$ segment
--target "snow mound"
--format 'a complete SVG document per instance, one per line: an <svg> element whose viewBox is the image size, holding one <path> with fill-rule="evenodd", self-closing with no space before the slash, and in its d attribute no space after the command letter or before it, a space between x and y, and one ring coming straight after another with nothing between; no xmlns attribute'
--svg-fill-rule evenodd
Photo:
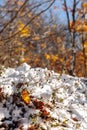
<svg viewBox="0 0 87 130"><path fill-rule="evenodd" d="M25 63L23 64L17 68L8 68L4 70L0 77L0 130L7 130L5 129L12 130L19 130L17 129L24 130L87 130L87 79L69 76L69 75L62 74L62 75L58 74L53 71L51 71L46 68L45 69L39 68L32 68L27 64Z"/></svg>

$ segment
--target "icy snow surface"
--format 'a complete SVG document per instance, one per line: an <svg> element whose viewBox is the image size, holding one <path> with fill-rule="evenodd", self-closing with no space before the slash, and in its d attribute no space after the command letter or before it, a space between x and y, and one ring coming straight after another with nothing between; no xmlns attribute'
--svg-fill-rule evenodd
<svg viewBox="0 0 87 130"><path fill-rule="evenodd" d="M70 75L61 75L47 69L37 68L32 68L28 65L25 63L23 64L17 68L8 68L4 70L0 77L0 130L87 130L87 79L69 76ZM22 90L26 90L30 99L30 103L26 103L21 96Z"/></svg>

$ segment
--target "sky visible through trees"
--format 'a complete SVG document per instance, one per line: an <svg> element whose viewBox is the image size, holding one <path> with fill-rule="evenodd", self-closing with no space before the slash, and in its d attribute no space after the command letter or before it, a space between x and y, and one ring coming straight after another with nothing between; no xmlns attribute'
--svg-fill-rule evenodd
<svg viewBox="0 0 87 130"><path fill-rule="evenodd" d="M53 13L54 14L56 15L56 17L60 18L62 22L66 19L66 15L64 11L63 12L60 0L56 0L52 7L51 8L51 9ZM0 0L0 5L3 5L4 1L7 1L5 0ZM71 5L71 1L69 0L67 1L68 5ZM45 13L48 15L49 15L49 10ZM37 1L42 1L40 0L34 0ZM10 0L8 1L12 1L14 0ZM55 20L55 16L54 16L54 20Z"/></svg>

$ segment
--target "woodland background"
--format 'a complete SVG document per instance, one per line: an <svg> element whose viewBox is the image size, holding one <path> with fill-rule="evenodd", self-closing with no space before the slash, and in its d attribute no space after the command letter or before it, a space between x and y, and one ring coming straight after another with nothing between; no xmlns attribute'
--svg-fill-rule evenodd
<svg viewBox="0 0 87 130"><path fill-rule="evenodd" d="M76 75L80 77L82 76L87 77L87 1L85 0L71 0L71 4L68 4L68 0L15 0L3 0L3 4L0 4L0 64L5 66L6 67L15 67L19 65L24 62L26 62L33 67L41 67L45 68L46 67L49 69L59 73L64 73L72 75ZM61 18L64 16L58 17L61 11L65 13L65 19ZM53 12L56 11L56 13Z"/></svg>

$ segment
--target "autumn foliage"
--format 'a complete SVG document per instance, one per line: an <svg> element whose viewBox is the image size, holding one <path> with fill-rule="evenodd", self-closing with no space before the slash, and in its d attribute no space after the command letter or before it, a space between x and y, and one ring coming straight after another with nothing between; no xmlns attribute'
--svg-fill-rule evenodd
<svg viewBox="0 0 87 130"><path fill-rule="evenodd" d="M23 1L21 0L16 1L14 2L9 1L8 3L4 5L7 10L8 18L7 21L5 17L4 16L2 21L0 21L2 28L0 28L0 57L0 61L1 65L13 67L15 67L19 65L24 62L26 62L32 66L33 67L46 67L51 70L53 70L57 72L62 74L63 73L72 74L70 73L71 67L71 62L73 58L72 53L72 49L71 42L72 40L67 32L67 26L58 22L58 21L54 23L54 22L50 24L46 24L46 19L44 19L41 15L42 12L44 12L44 8L41 12L38 13L33 10L37 7L42 6L40 5L44 2L37 4L32 4L28 3L28 0ZM72 20L69 21L69 30L71 34L71 35L75 33L76 37L75 46L77 47L75 51L75 59L73 60L76 60L74 73L78 76L87 76L87 24L87 14L86 16L87 10L87 4L85 1L80 8L77 8L76 13L78 13L79 18L74 21ZM72 8L68 7L66 8L64 4L63 4L62 8L66 13L67 9L71 13L73 12ZM28 98L30 97L26 96L26 98L24 102L28 103L30 99ZM12 9L9 14L8 11L7 6ZM27 95L28 95L28 93L24 91L22 93L26 95ZM2 10L4 14L6 10ZM84 15L84 18L80 17L80 16ZM22 98L23 100L23 96L21 94ZM78 46L79 43L79 48Z"/></svg>

